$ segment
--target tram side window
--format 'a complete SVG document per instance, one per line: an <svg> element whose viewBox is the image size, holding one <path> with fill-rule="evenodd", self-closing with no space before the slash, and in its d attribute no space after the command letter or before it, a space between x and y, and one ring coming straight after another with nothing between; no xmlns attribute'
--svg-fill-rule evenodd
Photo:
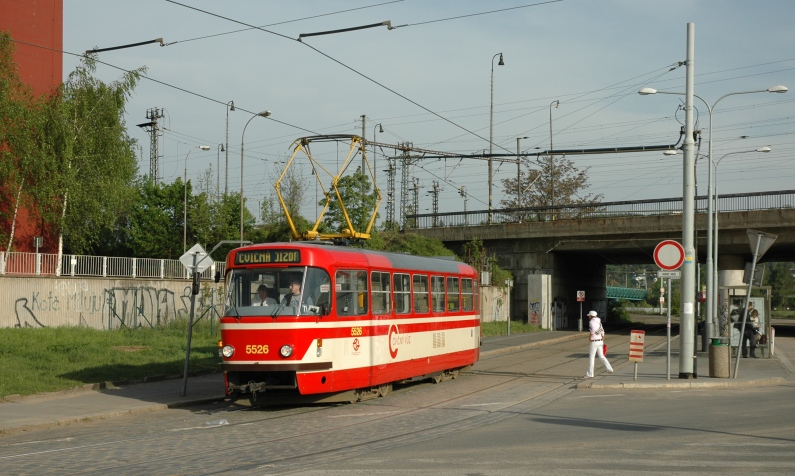
<svg viewBox="0 0 795 476"><path fill-rule="evenodd" d="M432 290L432 308L434 312L445 312L445 297L444 276L431 276Z"/></svg>
<svg viewBox="0 0 795 476"><path fill-rule="evenodd" d="M414 311L418 313L426 313L429 311L428 302L428 295L429 291L428 286L428 277L424 275L413 275Z"/></svg>
<svg viewBox="0 0 795 476"><path fill-rule="evenodd" d="M455 277L447 277L447 305L448 311L458 311L460 307L460 297L459 282L459 278Z"/></svg>
<svg viewBox="0 0 795 476"><path fill-rule="evenodd" d="M337 314L341 315L363 315L367 313L367 273L363 270L339 270L336 274L335 288L336 290Z"/></svg>
<svg viewBox="0 0 795 476"><path fill-rule="evenodd" d="M410 278L409 274L397 273L394 276L394 289L395 309L398 314L407 314L411 312L410 305Z"/></svg>
<svg viewBox="0 0 795 476"><path fill-rule="evenodd" d="M479 288L477 279L473 281L474 301L474 309L479 312L480 308L479 289Z"/></svg>
<svg viewBox="0 0 795 476"><path fill-rule="evenodd" d="M387 272L379 272L375 271L371 273L371 288L374 314L385 314L390 312L390 274Z"/></svg>
<svg viewBox="0 0 795 476"><path fill-rule="evenodd" d="M461 282L462 292L462 311L470 311L474 310L473 301L473 280L469 278L462 278Z"/></svg>

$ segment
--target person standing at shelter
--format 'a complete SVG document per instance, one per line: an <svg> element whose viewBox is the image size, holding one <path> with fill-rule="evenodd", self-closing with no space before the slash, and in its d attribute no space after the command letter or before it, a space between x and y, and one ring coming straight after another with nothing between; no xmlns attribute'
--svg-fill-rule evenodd
<svg viewBox="0 0 795 476"><path fill-rule="evenodd" d="M588 312L590 336L589 359L588 369L585 378L592 378L594 375L594 370L595 356L597 355L604 365L607 371L612 373L613 369L603 352L604 337L605 333L601 323L601 319L597 317L597 312L593 310Z"/></svg>

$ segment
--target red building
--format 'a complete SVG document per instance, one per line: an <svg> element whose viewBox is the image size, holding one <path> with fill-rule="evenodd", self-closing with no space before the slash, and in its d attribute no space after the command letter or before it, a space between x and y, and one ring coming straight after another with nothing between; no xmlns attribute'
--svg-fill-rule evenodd
<svg viewBox="0 0 795 476"><path fill-rule="evenodd" d="M32 87L37 95L49 94L62 83L63 74L63 0L0 0L0 30L8 32L17 41L15 58L18 68L20 79ZM11 251L35 251L33 240L33 236L44 236L44 244L40 252L57 252L57 233L48 233L39 217L33 216L27 210L21 209L17 215L13 243ZM15 202L14 191L5 189L0 183L0 208L1 212L0 227L7 234L11 230L13 214L13 206ZM6 251L7 241L0 244L0 251Z"/></svg>

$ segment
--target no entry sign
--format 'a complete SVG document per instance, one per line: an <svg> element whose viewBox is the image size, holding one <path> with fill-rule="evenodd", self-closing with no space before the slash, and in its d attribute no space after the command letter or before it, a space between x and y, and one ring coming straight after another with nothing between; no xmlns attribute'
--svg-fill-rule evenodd
<svg viewBox="0 0 795 476"><path fill-rule="evenodd" d="M681 244L673 240L666 240L661 242L655 247L654 254L654 261L662 270L670 271L678 269L684 261L685 254L684 249Z"/></svg>

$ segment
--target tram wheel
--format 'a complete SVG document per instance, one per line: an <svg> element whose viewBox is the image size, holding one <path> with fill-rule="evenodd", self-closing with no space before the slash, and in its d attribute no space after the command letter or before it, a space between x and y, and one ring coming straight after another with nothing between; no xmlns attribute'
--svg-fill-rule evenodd
<svg viewBox="0 0 795 476"><path fill-rule="evenodd" d="M443 379L444 375L443 373L441 373L434 375L432 378L433 383L436 384L441 383Z"/></svg>
<svg viewBox="0 0 795 476"><path fill-rule="evenodd" d="M385 385L380 385L378 388L378 395L379 397L383 397L387 396L390 392L392 388L392 384L383 384Z"/></svg>

